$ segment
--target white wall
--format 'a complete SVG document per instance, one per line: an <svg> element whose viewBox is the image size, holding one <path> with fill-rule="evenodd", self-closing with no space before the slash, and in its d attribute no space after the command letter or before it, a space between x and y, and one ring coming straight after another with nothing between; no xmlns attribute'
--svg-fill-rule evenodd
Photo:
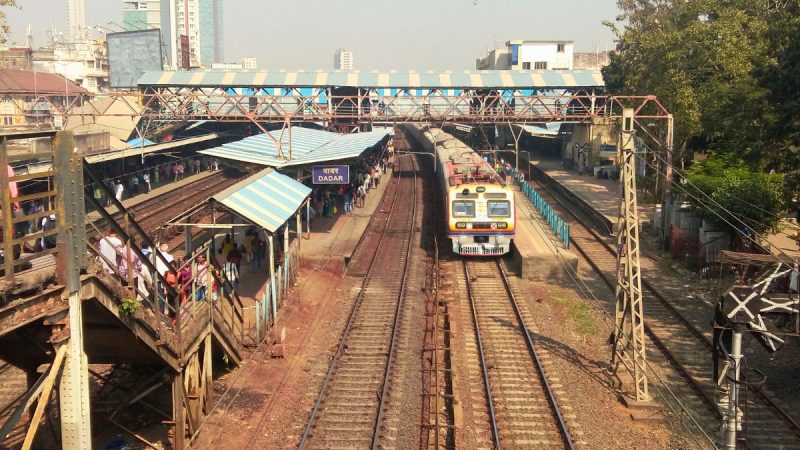
<svg viewBox="0 0 800 450"><path fill-rule="evenodd" d="M535 62L542 61L547 61L547 70L561 69L572 70L573 66L573 43L565 43L563 52L557 52L557 43L523 43L519 49L519 66L513 68L522 69L525 62L529 62L531 70L535 69Z"/></svg>

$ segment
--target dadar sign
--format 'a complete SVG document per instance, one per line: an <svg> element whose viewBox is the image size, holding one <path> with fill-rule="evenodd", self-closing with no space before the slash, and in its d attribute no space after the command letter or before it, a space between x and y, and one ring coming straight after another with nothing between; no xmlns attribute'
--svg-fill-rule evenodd
<svg viewBox="0 0 800 450"><path fill-rule="evenodd" d="M327 165L323 166L312 166L312 180L313 184L349 184L349 166L345 165Z"/></svg>

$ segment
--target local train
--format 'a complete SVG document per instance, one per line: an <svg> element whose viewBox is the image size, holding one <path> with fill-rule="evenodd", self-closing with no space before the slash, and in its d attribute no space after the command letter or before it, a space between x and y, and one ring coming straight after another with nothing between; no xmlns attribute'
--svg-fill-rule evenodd
<svg viewBox="0 0 800 450"><path fill-rule="evenodd" d="M433 153L436 159L436 168L444 201L447 206L445 226L448 238L451 239L453 252L462 255L496 256L508 253L515 233L516 212L515 207L514 192L488 163L476 152L461 141L439 129L405 124L404 129L423 149Z"/></svg>

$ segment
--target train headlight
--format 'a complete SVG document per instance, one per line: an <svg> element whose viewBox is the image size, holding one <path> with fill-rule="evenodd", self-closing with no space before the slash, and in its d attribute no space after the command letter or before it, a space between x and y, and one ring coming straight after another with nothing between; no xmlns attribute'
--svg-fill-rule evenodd
<svg viewBox="0 0 800 450"><path fill-rule="evenodd" d="M466 225L466 229L471 230L473 228L473 224L471 223L467 223Z"/></svg>
<svg viewBox="0 0 800 450"><path fill-rule="evenodd" d="M508 224L505 222L499 222L495 224L493 224L493 227L495 227L498 229L506 229L508 228Z"/></svg>
<svg viewBox="0 0 800 450"><path fill-rule="evenodd" d="M458 229L465 229L467 224L463 222L456 222L455 224L455 228Z"/></svg>

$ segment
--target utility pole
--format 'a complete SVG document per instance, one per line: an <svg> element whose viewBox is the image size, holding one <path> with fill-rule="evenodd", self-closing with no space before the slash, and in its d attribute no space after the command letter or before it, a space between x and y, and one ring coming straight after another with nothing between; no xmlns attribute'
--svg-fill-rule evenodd
<svg viewBox="0 0 800 450"><path fill-rule="evenodd" d="M638 407L649 406L651 399L648 388L648 380L645 372L646 360L646 353L644 337L644 316L641 283L638 219L635 167L634 110L626 107L623 111L621 139L622 172L621 177L623 191L618 226L617 255L617 282L616 289L615 324L611 369L616 374L620 364L624 364L633 375L635 387L635 401L628 405Z"/></svg>

